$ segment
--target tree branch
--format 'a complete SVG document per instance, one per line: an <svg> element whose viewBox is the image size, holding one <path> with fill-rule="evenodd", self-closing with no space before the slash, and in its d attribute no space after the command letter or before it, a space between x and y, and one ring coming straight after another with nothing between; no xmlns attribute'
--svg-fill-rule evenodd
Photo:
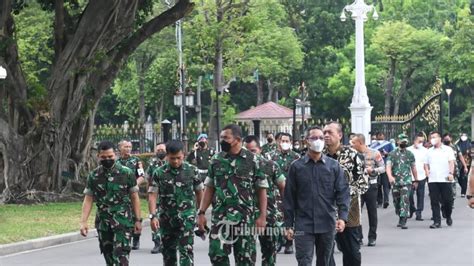
<svg viewBox="0 0 474 266"><path fill-rule="evenodd" d="M55 12L54 33L54 39L55 57L54 61L56 62L58 58L64 47L65 41L65 15L64 0L55 0Z"/></svg>

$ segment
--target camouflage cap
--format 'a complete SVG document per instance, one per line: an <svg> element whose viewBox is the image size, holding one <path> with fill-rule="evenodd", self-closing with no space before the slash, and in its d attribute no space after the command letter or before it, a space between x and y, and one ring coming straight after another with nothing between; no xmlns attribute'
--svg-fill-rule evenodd
<svg viewBox="0 0 474 266"><path fill-rule="evenodd" d="M398 135L398 140L401 142L408 142L408 136L406 134L402 133Z"/></svg>

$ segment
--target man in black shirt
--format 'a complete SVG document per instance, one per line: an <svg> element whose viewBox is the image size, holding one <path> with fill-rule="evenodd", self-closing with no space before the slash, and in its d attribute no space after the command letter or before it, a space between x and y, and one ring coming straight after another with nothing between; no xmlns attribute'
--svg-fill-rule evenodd
<svg viewBox="0 0 474 266"><path fill-rule="evenodd" d="M350 200L349 184L344 176L344 172L337 161L326 156L322 152L325 145L323 131L318 127L309 127L306 133L306 138L308 145L308 152L301 158L295 161L290 167L284 197L285 222L287 237L291 240L295 237L296 258L299 265L311 265L316 246L316 265L330 265L332 254L335 232L342 232L345 227L345 221L347 220ZM336 219L336 205L337 209L337 222Z"/></svg>

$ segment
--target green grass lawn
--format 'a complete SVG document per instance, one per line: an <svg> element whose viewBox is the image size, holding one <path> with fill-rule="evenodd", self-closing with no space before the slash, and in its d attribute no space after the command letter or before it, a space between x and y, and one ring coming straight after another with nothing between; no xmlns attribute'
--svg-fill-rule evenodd
<svg viewBox="0 0 474 266"><path fill-rule="evenodd" d="M6 244L25 240L71 232L79 232L82 202L75 202L71 203L56 203L32 205L0 205L0 244ZM146 200L141 200L142 217L146 218L148 213L147 203ZM90 229L94 227L93 223L95 215L95 204L93 210L89 218Z"/></svg>

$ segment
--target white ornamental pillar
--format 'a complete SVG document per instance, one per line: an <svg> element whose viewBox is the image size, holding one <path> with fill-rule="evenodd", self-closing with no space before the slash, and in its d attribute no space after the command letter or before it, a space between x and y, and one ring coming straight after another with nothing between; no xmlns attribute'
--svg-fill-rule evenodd
<svg viewBox="0 0 474 266"><path fill-rule="evenodd" d="M373 107L370 105L367 93L367 89L365 83L365 67L364 44L364 22L368 20L367 13L373 11L373 17L376 21L379 18L373 5L368 5L362 0L356 0L353 4L345 6L340 17L342 21L346 20L345 12L351 13L351 17L355 22L355 42L356 46L355 57L355 68L356 74L354 91L351 104L349 108L351 111L351 131L355 133L361 133L365 135L366 139L370 139L369 133L371 130L371 111Z"/></svg>

